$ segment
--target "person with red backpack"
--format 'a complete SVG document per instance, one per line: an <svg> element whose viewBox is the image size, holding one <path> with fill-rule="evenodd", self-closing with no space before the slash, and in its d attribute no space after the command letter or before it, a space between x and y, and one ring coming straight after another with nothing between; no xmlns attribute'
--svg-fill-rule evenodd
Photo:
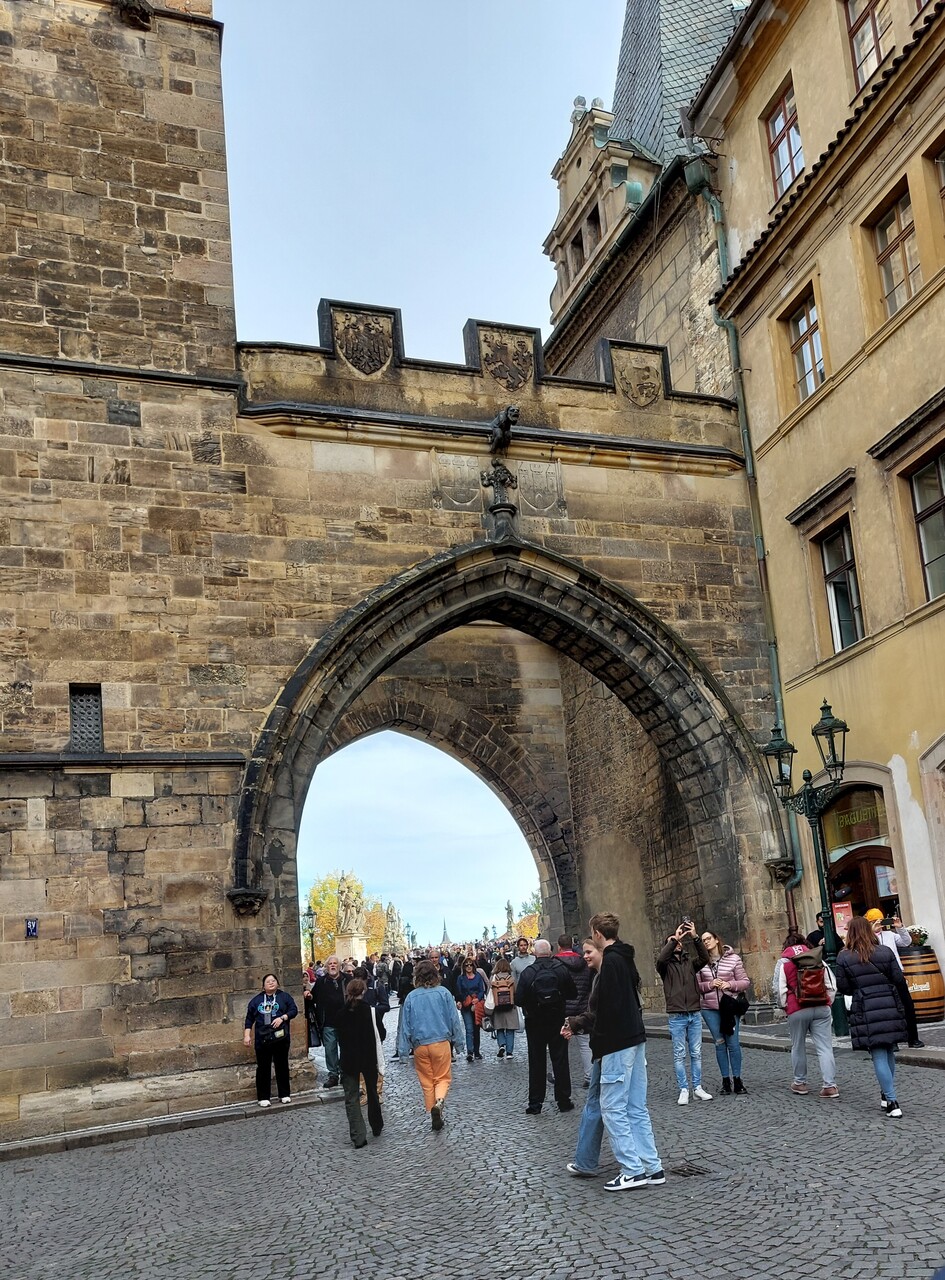
<svg viewBox="0 0 945 1280"><path fill-rule="evenodd" d="M806 1038L809 1034L816 1051L823 1082L819 1096L823 1099L838 1099L840 1095L836 1082L836 1069L832 1041L831 1005L836 994L836 985L833 974L822 960L822 947L810 948L799 930L791 929L785 939L778 978L779 1003L786 1012L791 1039L791 1053L793 1076L791 1092L797 1095L808 1095Z"/></svg>

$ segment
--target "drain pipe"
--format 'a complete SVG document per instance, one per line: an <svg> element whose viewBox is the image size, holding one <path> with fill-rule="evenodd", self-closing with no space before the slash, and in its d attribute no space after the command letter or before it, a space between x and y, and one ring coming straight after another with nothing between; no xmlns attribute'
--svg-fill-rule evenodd
<svg viewBox="0 0 945 1280"><path fill-rule="evenodd" d="M785 722L779 659L771 602L756 472L745 397L738 333L734 322L721 316L713 303L712 312L714 323L725 331L732 368L737 414L744 456L753 537L761 587L769 669L773 692L777 722L783 727ZM684 172L687 188L692 195L703 197L711 212L715 229L720 272L723 284L728 281L730 273L728 253L721 202L711 187L712 172L705 157L698 157L686 163ZM793 891L801 882L803 872L796 816L792 810L787 810L790 846L794 864L794 872L784 886L789 927L796 928L797 922Z"/></svg>

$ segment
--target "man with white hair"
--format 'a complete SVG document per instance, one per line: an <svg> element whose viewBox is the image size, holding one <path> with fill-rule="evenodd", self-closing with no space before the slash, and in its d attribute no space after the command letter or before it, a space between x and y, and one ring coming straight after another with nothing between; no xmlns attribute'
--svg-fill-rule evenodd
<svg viewBox="0 0 945 1280"><path fill-rule="evenodd" d="M560 1034L565 1015L566 1001L577 997L577 990L568 968L551 954L551 943L539 938L534 945L534 962L523 970L516 984L515 1001L523 1010L528 1051L528 1102L526 1113L533 1116L540 1113L545 1099L547 1062L550 1056L554 1085L554 1095L560 1112L573 1110L567 1043Z"/></svg>

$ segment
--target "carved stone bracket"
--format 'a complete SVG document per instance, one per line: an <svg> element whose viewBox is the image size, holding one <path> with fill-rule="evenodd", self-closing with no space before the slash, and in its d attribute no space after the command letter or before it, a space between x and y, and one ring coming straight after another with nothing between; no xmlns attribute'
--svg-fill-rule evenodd
<svg viewBox="0 0 945 1280"><path fill-rule="evenodd" d="M794 876L796 869L793 860L783 859L778 861L767 861L765 865L773 880L779 885L784 886Z"/></svg>
<svg viewBox="0 0 945 1280"><path fill-rule="evenodd" d="M257 915L268 896L268 892L264 890L254 889L247 887L236 887L227 891L226 895L238 916L245 917Z"/></svg>
<svg viewBox="0 0 945 1280"><path fill-rule="evenodd" d="M128 26L138 30L151 31L154 14L154 6L147 0L115 0L115 4L120 20Z"/></svg>
<svg viewBox="0 0 945 1280"><path fill-rule="evenodd" d="M502 541L516 536L512 521L518 512L518 506L509 500L508 491L518 489L518 478L500 461L495 461L491 471L481 473L482 486L493 489L493 501L487 509L493 517L492 537L494 541Z"/></svg>

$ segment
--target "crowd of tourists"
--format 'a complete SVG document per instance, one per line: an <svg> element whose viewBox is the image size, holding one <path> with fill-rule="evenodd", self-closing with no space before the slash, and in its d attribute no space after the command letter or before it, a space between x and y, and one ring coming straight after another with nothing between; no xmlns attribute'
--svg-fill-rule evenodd
<svg viewBox="0 0 945 1280"><path fill-rule="evenodd" d="M596 913L584 942L562 934L555 949L545 940L474 944L395 956L373 954L359 964L333 956L304 970L304 1013L310 1044L325 1050L326 1088L343 1087L351 1140L357 1149L367 1145L362 1103L374 1136L383 1129L384 1020L395 992L400 1005L395 1057L412 1060L432 1130L443 1129L454 1060L465 1053L468 1064L483 1061L483 1031L495 1036L497 1063L514 1059L518 1033L525 1035L528 1069L527 1115L543 1111L549 1081L558 1111L574 1110L569 1043L575 1041L585 1097L574 1158L567 1168L575 1177L597 1177L602 1134L607 1133L620 1172L604 1186L610 1192L665 1182L647 1106L647 1070L641 984L634 948L619 938L619 920L613 913ZM914 1010L899 955L910 937L898 922L870 912L850 921L834 971L823 962L823 925L807 936L790 929L775 972L774 993L787 1018L791 1041L792 1094L807 1095L807 1039L814 1045L822 1079L820 1099L839 1099L831 1029L831 1005L840 996L848 1007L852 1046L870 1053L886 1116L902 1117L895 1079L896 1049L902 1041L919 1046ZM713 1100L701 1071L704 1027L714 1046L722 1095L747 1097L739 1026L749 1007L749 978L740 954L709 927L699 931L687 916L661 946L655 964L665 997L679 1105ZM290 1103L289 1063L290 1023L301 1011L270 973L247 1009L243 1043L255 1046L257 1099L262 1108L270 1105L272 1071L282 1103Z"/></svg>

